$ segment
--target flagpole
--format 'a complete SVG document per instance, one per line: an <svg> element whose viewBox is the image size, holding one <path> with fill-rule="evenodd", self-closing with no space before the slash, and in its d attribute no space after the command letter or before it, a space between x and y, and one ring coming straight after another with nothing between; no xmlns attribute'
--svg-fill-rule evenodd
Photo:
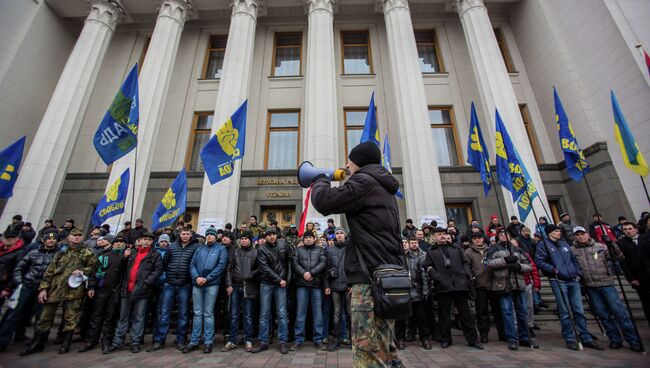
<svg viewBox="0 0 650 368"><path fill-rule="evenodd" d="M491 176L492 185L494 188L495 195L499 213L501 220L502 224L505 228L505 222L501 205L499 199L498 193L498 189L495 183L494 176L496 173L496 171L491 173L490 178Z"/></svg>
<svg viewBox="0 0 650 368"><path fill-rule="evenodd" d="M640 176L641 181L649 204L650 204L650 197L645 181L643 176Z"/></svg>
<svg viewBox="0 0 650 368"><path fill-rule="evenodd" d="M134 204L135 194L136 177L137 169L137 149L138 145L136 141L134 156L133 175L132 181L133 185L132 190L132 198L131 209L130 220L133 224L134 211L135 203Z"/></svg>

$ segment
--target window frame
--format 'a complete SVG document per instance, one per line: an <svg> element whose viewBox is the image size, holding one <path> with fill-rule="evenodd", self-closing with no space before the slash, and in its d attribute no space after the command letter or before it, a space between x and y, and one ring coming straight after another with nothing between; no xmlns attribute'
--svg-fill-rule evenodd
<svg viewBox="0 0 650 368"><path fill-rule="evenodd" d="M211 34L208 38L208 43L205 54L204 59L201 75L201 79L206 80L220 80L220 78L207 78L206 74L210 57L212 51L219 51L221 50L225 53L227 47L228 35L220 34ZM226 47L222 48L212 48L212 39L219 37L224 37L226 41Z"/></svg>
<svg viewBox="0 0 650 368"><path fill-rule="evenodd" d="M271 109L267 110L267 115L266 132L265 139L264 162L264 170L268 170L268 163L270 143L270 138L272 131L297 131L297 141L296 170L300 162L300 154L301 119L301 109L297 108L298 109ZM278 113L276 114L289 113L298 113L298 124L297 128L289 127L271 128L271 119L272 115Z"/></svg>
<svg viewBox="0 0 650 368"><path fill-rule="evenodd" d="M436 72L420 72L423 74L433 74L446 73L446 69L442 58L441 53L440 47L435 29L417 29L419 30L414 30L414 34L428 32L432 33L433 37L433 44L436 55L437 62L440 70ZM428 42L417 42L417 36L416 38L416 49L418 45L432 45Z"/></svg>
<svg viewBox="0 0 650 368"><path fill-rule="evenodd" d="M272 58L271 77L299 77L303 76L302 70L303 64L303 31L296 31L294 32L275 32L274 34L273 47ZM276 52L277 48L294 48L299 47L300 51L299 64L299 73L296 75L283 75L277 76L275 75L276 61ZM296 45L286 46L278 46L277 43L278 36L288 36L291 35L299 35L300 43L297 47Z"/></svg>
<svg viewBox="0 0 650 368"><path fill-rule="evenodd" d="M444 202L445 208L445 215L447 218L447 208L459 208L464 210L469 223L467 224L468 228L472 221L477 218L474 215L473 202ZM457 228L458 226L457 219L453 219L455 220ZM464 234L458 234L459 237ZM446 219L449 220L449 218Z"/></svg>
<svg viewBox="0 0 650 368"><path fill-rule="evenodd" d="M536 164L538 165L543 163L543 157L541 153L538 139L534 129L532 120L527 104L520 104L518 105L522 119L532 151Z"/></svg>
<svg viewBox="0 0 650 368"><path fill-rule="evenodd" d="M519 73L516 69L510 52L504 36L503 31L499 28L493 28L494 34L501 54L508 73Z"/></svg>
<svg viewBox="0 0 650 368"><path fill-rule="evenodd" d="M562 220L559 218L559 214L562 213L562 207L559 199L554 199L556 200L548 200L549 208L553 222L554 223L558 223Z"/></svg>
<svg viewBox="0 0 650 368"><path fill-rule="evenodd" d="M463 166L464 159L460 145L460 138L458 132L456 120L454 111L453 106L449 106L429 105L427 112L434 110L446 110L449 112L450 120L451 124L442 124L444 125L432 124L429 120L430 127L431 129L436 128L451 128L454 140L458 163L457 166L452 165L448 167L458 167ZM438 164L439 167L443 165Z"/></svg>
<svg viewBox="0 0 650 368"><path fill-rule="evenodd" d="M363 131L365 125L355 126L351 126L352 129L348 129L347 118L347 112L367 112L369 107L344 107L343 110L344 120L343 118L344 125L344 129L345 149L344 153L346 158L348 155L348 130L358 130ZM375 105L375 116L378 122L377 107ZM379 126L376 128L379 129ZM379 125L379 123L376 124Z"/></svg>
<svg viewBox="0 0 650 368"><path fill-rule="evenodd" d="M340 46L342 75L348 75L352 76L357 75L375 75L374 72L372 53L371 42L370 37L370 33L368 29L364 30L342 30L339 32L340 36ZM369 73L360 73L350 74L346 73L345 68L345 56L344 51L346 46L354 47L355 46L367 46L368 52ZM367 44L344 44L344 33L360 33L365 32L367 36Z"/></svg>
<svg viewBox="0 0 650 368"><path fill-rule="evenodd" d="M214 123L214 111L195 111L193 116L192 127L190 134L189 141L187 148L184 166L187 172L201 172L197 171L190 170L191 158L195 142L196 144L197 127L200 116L213 116L213 125ZM209 136L212 130L212 126L210 129L199 129L202 133L206 131Z"/></svg>

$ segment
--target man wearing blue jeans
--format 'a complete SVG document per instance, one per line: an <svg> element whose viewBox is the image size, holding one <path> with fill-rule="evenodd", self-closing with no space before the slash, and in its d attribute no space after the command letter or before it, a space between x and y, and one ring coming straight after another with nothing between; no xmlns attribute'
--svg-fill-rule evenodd
<svg viewBox="0 0 650 368"><path fill-rule="evenodd" d="M194 254L199 244L192 236L191 228L183 227L180 232L178 241L171 244L167 250L167 255L164 260L166 276L163 288L161 308L157 328L154 334L154 345L147 351L155 351L164 348L166 337L169 329L171 313L175 303L178 308L178 324L176 330L176 343L179 350L184 349L186 337L189 316L190 298L192 290L192 281L190 277L190 264ZM161 238L167 235L163 234Z"/></svg>
<svg viewBox="0 0 650 368"><path fill-rule="evenodd" d="M257 250L252 244L252 233L246 231L240 232L240 245L231 251L230 257L226 273L226 290L230 298L230 332L228 341L222 350L222 352L233 350L237 348L238 338L239 316L241 307L243 304L244 334L245 348L246 352L252 352L254 303L257 296L255 292L259 292L259 285L256 280L257 268L256 262L257 256Z"/></svg>
<svg viewBox="0 0 650 368"><path fill-rule="evenodd" d="M286 243L277 241L277 233L275 228L271 228L266 231L265 238L265 244L258 249L257 260L261 284L260 287L260 310L259 333L259 346L255 348L252 352L257 353L268 350L269 334L270 324L272 323L271 316L271 303L274 299L276 309L278 316L278 338L280 342L279 349L282 354L288 353L287 341L288 337L287 296L286 290L287 283L291 276L291 250Z"/></svg>
<svg viewBox="0 0 650 368"><path fill-rule="evenodd" d="M556 301L560 318L562 334L568 348L572 350L579 350L579 345L576 336L577 332L584 347L600 350L604 349L596 344L587 328L582 299L580 284L580 279L582 275L577 258L572 253L569 244L562 239L562 230L557 226L549 223L546 227L547 238L538 243L535 261L538 267L549 279ZM571 317L565 299L570 305L573 317ZM574 330L574 323L577 331Z"/></svg>
<svg viewBox="0 0 650 368"><path fill-rule="evenodd" d="M322 342L323 337L322 294L322 288L325 271L327 267L327 256L325 250L315 244L315 235L310 230L304 232L303 239L304 246L296 249L292 264L292 270L295 276L295 281L297 288L297 309L295 327L295 340L290 350L295 351L299 350L305 339L305 322L307 314L307 309L311 300L311 308L313 319L313 338L314 344L317 350L327 350L327 348Z"/></svg>
<svg viewBox="0 0 650 368"><path fill-rule="evenodd" d="M627 310L621 301L614 285L614 271L610 269L610 263L620 261L624 258L621 251L616 244L612 243L610 248L603 244L596 242L583 227L574 227L575 241L571 250L578 260L582 271L582 282L591 301L591 308L601 321L604 327L612 349L621 349L623 338L628 342L632 351L639 352L643 350Z"/></svg>
<svg viewBox="0 0 650 368"><path fill-rule="evenodd" d="M201 336L203 333L204 353L211 353L214 336L214 308L222 275L226 268L228 261L228 253L226 248L217 241L217 231L212 225L205 233L206 243L198 247L194 253L190 265L190 273L193 285L192 291L193 307L194 314L191 339L189 344L183 349L183 353L188 353L197 350ZM231 235L225 233L222 237L230 237Z"/></svg>

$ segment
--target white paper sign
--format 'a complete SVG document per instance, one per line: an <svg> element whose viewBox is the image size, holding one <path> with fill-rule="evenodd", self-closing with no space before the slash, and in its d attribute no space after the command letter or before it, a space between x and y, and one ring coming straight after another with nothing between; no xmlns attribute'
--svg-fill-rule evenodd
<svg viewBox="0 0 650 368"><path fill-rule="evenodd" d="M210 226L214 226L216 230L217 229L223 229L224 225L224 220L220 218L205 218L201 220L201 221L198 225L197 233L203 236L205 236L205 232Z"/></svg>
<svg viewBox="0 0 650 368"><path fill-rule="evenodd" d="M419 224L415 224L420 226L425 223L430 224L434 219L437 223L437 226L442 228L446 228L447 226L447 221L446 216L434 215L426 215L421 217L420 216L420 220Z"/></svg>
<svg viewBox="0 0 650 368"><path fill-rule="evenodd" d="M320 233L323 230L327 227L327 219L324 217L307 217L306 219L306 223L311 222L313 222L315 226L316 231Z"/></svg>

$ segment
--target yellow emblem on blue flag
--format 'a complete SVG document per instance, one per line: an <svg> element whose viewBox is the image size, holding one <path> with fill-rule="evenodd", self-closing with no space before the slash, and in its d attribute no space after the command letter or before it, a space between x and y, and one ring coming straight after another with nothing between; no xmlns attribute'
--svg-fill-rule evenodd
<svg viewBox="0 0 650 368"><path fill-rule="evenodd" d="M17 180L18 172L22 159L26 137L24 136L0 152L0 198L10 198L13 194L13 188Z"/></svg>
<svg viewBox="0 0 650 368"><path fill-rule="evenodd" d="M222 126L215 133L201 150L200 155L206 173L211 184L214 184L231 176L233 172L233 167L234 161L242 158L245 151L245 135L246 127L247 99Z"/></svg>
<svg viewBox="0 0 650 368"><path fill-rule="evenodd" d="M615 134L615 138L620 147L621 154L624 162L627 167L634 172L643 177L647 176L649 172L649 166L638 146L635 141L634 137L626 121L616 97L616 96L613 90L611 92L611 99L614 115L615 124L614 128Z"/></svg>
<svg viewBox="0 0 650 368"><path fill-rule="evenodd" d="M106 192L97 206L91 220L92 224L96 226L102 225L107 219L120 214L124 212L125 205L127 197L130 174L130 170L128 167L118 179L109 186Z"/></svg>
<svg viewBox="0 0 650 368"><path fill-rule="evenodd" d="M469 136L467 148L467 162L471 165L480 173L484 191L484 195L487 196L491 187L491 173L488 153L481 131L480 126L473 101L471 107L470 135Z"/></svg>
<svg viewBox="0 0 650 368"><path fill-rule="evenodd" d="M179 173L174 181L163 197L152 216L152 229L155 230L159 228L171 225L177 217L186 212L187 182L187 178L185 169L182 169Z"/></svg>
<svg viewBox="0 0 650 368"><path fill-rule="evenodd" d="M565 159L566 168L570 177L575 181L580 181L589 170L589 166L583 153L578 144L575 134L564 109L556 89L554 88L554 96L556 116L556 122L562 149Z"/></svg>

